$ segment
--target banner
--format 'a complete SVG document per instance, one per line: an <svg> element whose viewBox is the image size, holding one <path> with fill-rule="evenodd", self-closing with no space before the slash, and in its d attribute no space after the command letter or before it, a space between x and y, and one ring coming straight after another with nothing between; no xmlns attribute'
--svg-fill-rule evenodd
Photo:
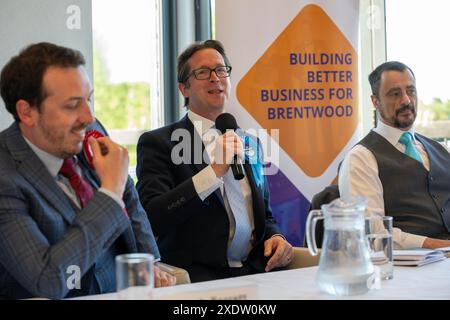
<svg viewBox="0 0 450 320"><path fill-rule="evenodd" d="M233 68L232 78L233 92L226 110L234 115L243 130L256 130L264 146L265 160L273 164L266 171L271 193L271 206L284 234L293 245L299 246L303 244L305 222L312 197L336 179L338 167L345 154L359 139L358 130L358 49L359 0L302 1L296 0L216 0L216 39L223 43Z"/></svg>

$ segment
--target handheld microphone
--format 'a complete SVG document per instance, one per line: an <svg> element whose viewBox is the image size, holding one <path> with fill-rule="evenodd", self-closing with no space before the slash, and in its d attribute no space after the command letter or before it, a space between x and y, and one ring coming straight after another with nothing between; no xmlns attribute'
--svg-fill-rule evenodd
<svg viewBox="0 0 450 320"><path fill-rule="evenodd" d="M218 130L223 134L228 130L226 129L236 130L238 127L236 120L232 114L226 113L222 113L216 118L215 125ZM236 180L240 180L244 178L245 174L244 173L244 169L241 160L235 155L234 155L232 164L230 165L232 170L233 175Z"/></svg>

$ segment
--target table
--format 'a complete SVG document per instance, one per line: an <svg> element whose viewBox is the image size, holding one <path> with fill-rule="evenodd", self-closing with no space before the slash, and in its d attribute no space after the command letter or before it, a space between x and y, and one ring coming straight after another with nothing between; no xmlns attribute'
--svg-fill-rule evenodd
<svg viewBox="0 0 450 320"><path fill-rule="evenodd" d="M305 268L259 274L219 280L154 289L154 299L185 299L188 295L212 290L216 291L222 289L230 291L234 288L249 287L256 288L256 299L269 300L328 300L332 299L347 300L376 300L419 299L450 300L450 258L441 261L420 267L394 267L394 278L390 280L382 280L380 289L372 290L365 294L352 296L333 296L320 292L315 282L315 278L318 267ZM118 298L116 293L80 297L76 299L93 300L114 300Z"/></svg>

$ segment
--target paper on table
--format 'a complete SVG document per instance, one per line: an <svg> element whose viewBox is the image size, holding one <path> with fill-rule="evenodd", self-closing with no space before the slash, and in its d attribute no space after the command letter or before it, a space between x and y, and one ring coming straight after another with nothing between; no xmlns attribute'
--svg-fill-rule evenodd
<svg viewBox="0 0 450 320"><path fill-rule="evenodd" d="M444 253L445 257L449 258L450 256L450 247L443 247L435 249L441 251Z"/></svg>
<svg viewBox="0 0 450 320"><path fill-rule="evenodd" d="M393 254L394 256L394 265L413 266L421 266L427 264L445 259L444 252L439 250L421 249L415 250L394 250Z"/></svg>

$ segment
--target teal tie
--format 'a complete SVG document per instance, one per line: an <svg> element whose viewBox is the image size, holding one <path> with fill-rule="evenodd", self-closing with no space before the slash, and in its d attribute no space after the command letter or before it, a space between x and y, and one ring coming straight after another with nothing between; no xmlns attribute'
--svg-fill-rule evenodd
<svg viewBox="0 0 450 320"><path fill-rule="evenodd" d="M412 135L410 132L407 132L403 133L399 140L399 142L405 146L405 154L416 160L421 163L422 163L420 156L415 147L412 140Z"/></svg>

